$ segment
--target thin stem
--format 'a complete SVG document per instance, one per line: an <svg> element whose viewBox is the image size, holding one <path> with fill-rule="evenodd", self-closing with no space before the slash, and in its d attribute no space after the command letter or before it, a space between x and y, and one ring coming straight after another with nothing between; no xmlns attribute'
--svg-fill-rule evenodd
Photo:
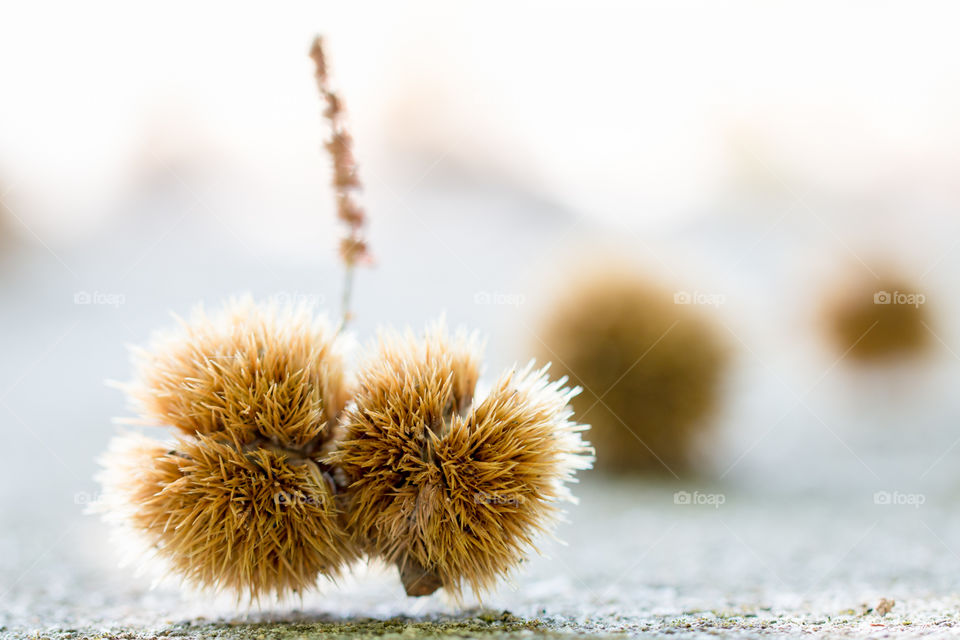
<svg viewBox="0 0 960 640"><path fill-rule="evenodd" d="M352 318L350 309L351 307L351 302L355 269L353 264L345 264L341 298L341 320L339 330L343 331Z"/></svg>

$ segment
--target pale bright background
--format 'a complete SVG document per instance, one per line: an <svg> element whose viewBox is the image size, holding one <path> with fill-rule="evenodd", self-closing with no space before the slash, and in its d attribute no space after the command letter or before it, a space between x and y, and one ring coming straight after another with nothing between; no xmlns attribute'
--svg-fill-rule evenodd
<svg viewBox="0 0 960 640"><path fill-rule="evenodd" d="M319 148L325 133L307 51L314 33L325 33L333 75L350 112L377 266L358 275L355 329L361 343L383 324L419 326L440 314L488 334L488 374L530 358L539 311L593 243L630 254L677 289L723 295L724 303L711 311L738 351L707 477L740 491L787 496L828 495L866 504L878 489L952 497L960 485L960 400L955 390L960 349L960 215L960 40L955 36L960 10L950 2L510 2L286 2L278 3L8 2L0 19L0 410L5 454L0 470L0 509L23 526L75 517L95 494L95 460L126 411L121 394L103 383L129 376L126 344L141 343L173 313L242 292L316 300L335 314L340 279L327 159ZM934 356L920 367L872 372L854 369L823 345L816 332L815 307L836 273L873 269L878 262L895 263L921 283L936 318Z"/></svg>

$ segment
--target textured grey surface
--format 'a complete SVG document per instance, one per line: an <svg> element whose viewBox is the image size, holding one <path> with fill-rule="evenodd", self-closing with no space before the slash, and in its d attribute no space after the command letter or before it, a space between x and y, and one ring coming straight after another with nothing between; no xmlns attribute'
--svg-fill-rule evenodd
<svg viewBox="0 0 960 640"><path fill-rule="evenodd" d="M483 602L453 603L438 595L423 599L407 599L392 571L360 568L340 585L325 584L296 604L266 603L252 610L225 599L181 592L172 581L150 588L150 578L116 566L117 554L98 521L90 517L26 528L6 520L2 542L1 632L8 637L72 637L108 635L269 638L327 633L428 635L432 633L517 635L565 633L600 634L717 634L737 637L770 634L916 637L960 632L960 560L946 541L960 537L960 524L947 497L924 496L924 505L877 505L871 493L855 493L842 499L813 495L786 500L715 487L686 486L692 501L720 501L724 504L677 504L674 487L648 487L632 481L608 482L593 477L580 487L581 501L561 530L566 546L547 539L541 548L546 557L533 557L511 581ZM884 597L897 603L886 616L871 611Z"/></svg>

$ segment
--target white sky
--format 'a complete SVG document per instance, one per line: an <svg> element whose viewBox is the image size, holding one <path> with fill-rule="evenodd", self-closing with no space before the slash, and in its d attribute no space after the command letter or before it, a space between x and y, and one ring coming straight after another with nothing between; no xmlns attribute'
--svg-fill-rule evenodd
<svg viewBox="0 0 960 640"><path fill-rule="evenodd" d="M712 201L758 157L792 188L867 191L897 183L953 194L960 70L960 41L955 34L959 10L954 3L806 2L443 3L299 2L8 2L0 26L0 177L35 205L29 212L43 229L82 227L127 193L149 140L156 152L216 159L267 190L309 191L325 160L316 153L322 131L306 52L312 33L327 33L336 76L343 89L362 151L373 163L387 147L413 148L500 173L587 215L619 220L642 216L667 218Z"/></svg>

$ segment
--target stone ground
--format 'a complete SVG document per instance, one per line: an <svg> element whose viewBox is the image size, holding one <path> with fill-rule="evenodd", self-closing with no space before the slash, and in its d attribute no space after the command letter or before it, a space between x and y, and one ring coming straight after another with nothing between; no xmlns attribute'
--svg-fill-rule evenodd
<svg viewBox="0 0 960 640"><path fill-rule="evenodd" d="M674 270L678 289L723 293L728 301L716 312L738 352L726 413L719 417L709 474L724 484L686 482L660 486L590 477L575 491L582 499L558 534L568 545L550 541L507 584L481 602L406 598L394 572L360 567L339 585L326 584L297 603L266 604L252 611L225 600L185 592L119 566L122 556L99 521L80 513L94 495L95 460L115 430L109 419L126 415L121 394L102 383L129 377L127 344L142 344L154 329L168 325L169 310L184 314L200 299L212 307L234 292L336 301L341 277L337 263L317 250L317 233L305 233L301 253L225 232L222 220L241 214L257 220L278 207L225 183L134 197L117 205L116 223L68 246L28 242L0 253L0 421L5 455L0 468L0 638L231 638L273 640L304 637L553 636L747 637L828 635L834 637L951 637L960 635L960 477L955 471L960 461L960 323L955 234L940 233L927 252L937 266L927 279L943 316L936 332L940 355L932 366L881 375L850 371L833 353L818 351L813 328L804 324L821 292L808 283L811 258L819 262L836 249L819 216L790 215L771 224L767 211L735 210L727 218L710 212L657 236L628 234L623 243ZM575 214L515 189L436 180L446 164L422 180L427 165L385 190L372 180L367 193L380 269L362 272L356 301L358 340L369 340L376 325L419 326L445 309L452 324L466 323L489 337L488 375L528 357L536 312L546 299L542 282L592 227ZM76 304L78 293L122 294L123 304ZM518 306L477 304L491 293L523 296ZM822 203L825 217L847 205ZM689 505L675 502L677 490L689 491ZM877 609L882 601L896 602L884 616ZM408 194L401 208L393 192Z"/></svg>
<svg viewBox="0 0 960 640"><path fill-rule="evenodd" d="M960 537L960 518L953 517L950 498L925 495L919 500L897 493L885 504L868 493L841 498L813 494L788 498L722 487L687 487L689 502L673 488L628 481L610 482L590 477L578 489L581 500L560 530L566 545L548 539L541 548L545 556L533 558L484 602L453 603L440 594L419 600L404 597L397 577L385 568L360 568L340 585L326 584L297 603L264 604L252 610L231 601L181 592L176 585L162 582L151 588L151 579L116 564L120 555L94 517L50 524L38 532L35 520L13 520L7 512L0 547L0 638L235 638L263 640L309 637L559 637L563 636L746 637L828 635L834 637L953 637L960 633L960 559L949 542ZM883 600L895 602L887 613L877 610Z"/></svg>

